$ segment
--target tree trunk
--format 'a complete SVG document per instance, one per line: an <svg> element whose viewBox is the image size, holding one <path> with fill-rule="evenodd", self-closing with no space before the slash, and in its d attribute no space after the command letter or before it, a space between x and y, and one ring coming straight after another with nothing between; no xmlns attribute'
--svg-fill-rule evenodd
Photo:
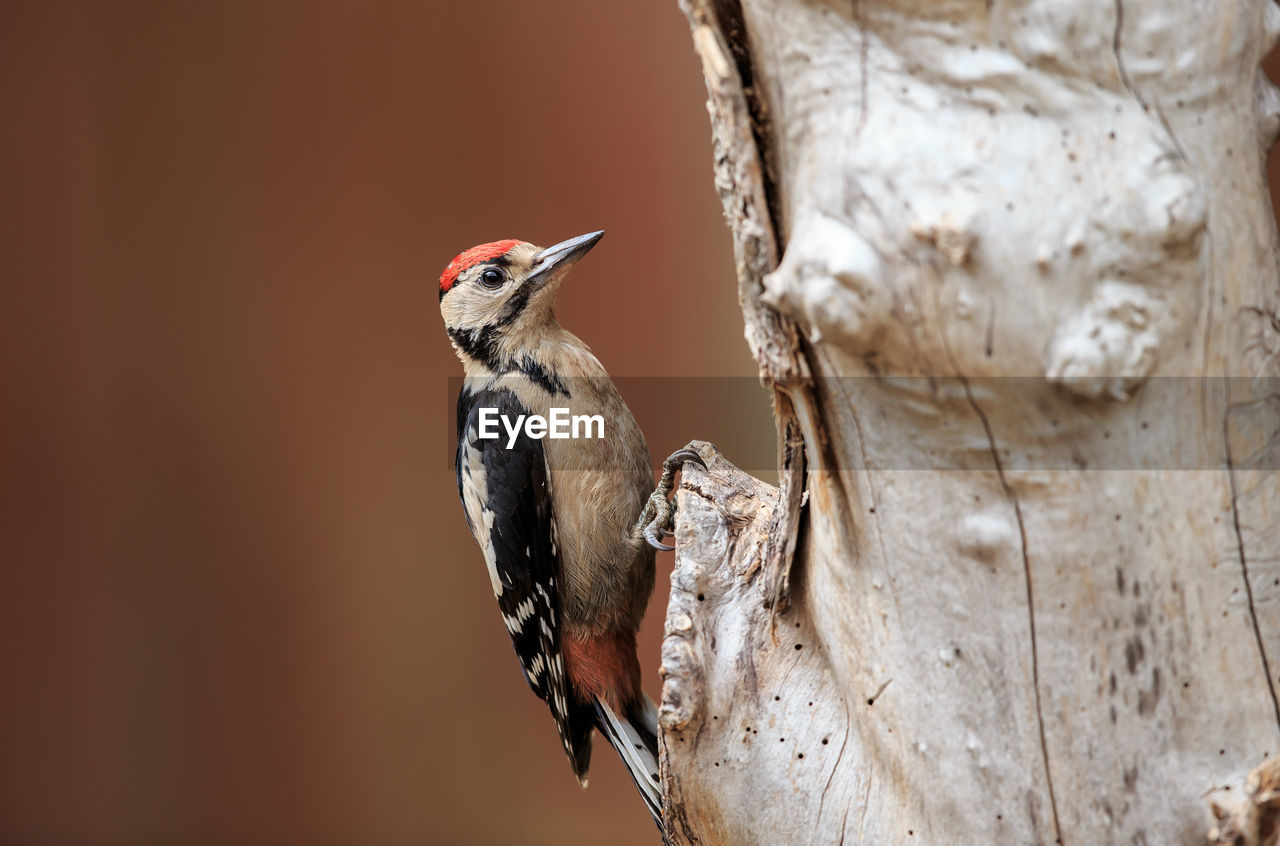
<svg viewBox="0 0 1280 846"><path fill-rule="evenodd" d="M747 338L775 395L781 487L755 481L703 444L709 470L690 467L677 497L676 562L663 651L662 749L669 835L673 843L1131 843L1274 842L1280 741L1280 301L1275 233L1262 162L1280 126L1280 100L1258 66L1280 33L1280 8L1263 0L1082 0L683 0L708 87L717 186L733 236Z"/></svg>

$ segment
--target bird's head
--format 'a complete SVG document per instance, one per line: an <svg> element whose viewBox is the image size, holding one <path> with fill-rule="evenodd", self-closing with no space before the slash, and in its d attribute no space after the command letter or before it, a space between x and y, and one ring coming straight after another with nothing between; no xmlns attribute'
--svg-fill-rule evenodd
<svg viewBox="0 0 1280 846"><path fill-rule="evenodd" d="M460 357L488 365L514 351L520 338L538 335L540 329L554 325L553 309L558 288L571 267L597 243L605 233L598 231L567 240L544 249L512 238L471 247L453 259L440 276L440 308L448 333Z"/></svg>

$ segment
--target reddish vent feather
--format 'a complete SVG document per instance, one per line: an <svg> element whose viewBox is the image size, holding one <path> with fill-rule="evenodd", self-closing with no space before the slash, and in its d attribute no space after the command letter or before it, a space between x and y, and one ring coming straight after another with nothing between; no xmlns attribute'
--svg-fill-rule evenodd
<svg viewBox="0 0 1280 846"><path fill-rule="evenodd" d="M445 269L440 278L440 289L442 294L448 291L456 282L459 274L479 263L505 255L512 247L525 243L517 239L505 239L472 247L455 257Z"/></svg>
<svg viewBox="0 0 1280 846"><path fill-rule="evenodd" d="M636 637L634 633L619 632L592 637L578 638L566 632L561 644L572 692L581 703L586 704L593 698L604 700L618 713L625 713L628 706L640 697L641 685L641 674L636 652Z"/></svg>

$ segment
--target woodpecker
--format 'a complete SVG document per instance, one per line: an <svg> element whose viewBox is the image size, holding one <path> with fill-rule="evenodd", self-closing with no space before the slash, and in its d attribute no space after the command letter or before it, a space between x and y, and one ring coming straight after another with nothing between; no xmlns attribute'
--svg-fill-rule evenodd
<svg viewBox="0 0 1280 846"><path fill-rule="evenodd" d="M659 485L653 485L650 456L643 434L605 369L584 342L560 326L553 313L559 287L573 265L605 234L593 232L543 249L515 238L479 245L457 255L440 276L440 308L447 332L467 377L458 397L457 481L467 523L483 555L494 594L528 686L549 706L575 776L586 787L593 730L599 730L619 753L657 825L662 828L656 709L643 691L635 637L654 584L654 549L671 549L660 541L670 518L669 494L674 472L687 460L706 466L695 451L685 448L666 460ZM553 408L569 408L574 416L601 416L605 429L603 438L537 438L527 428L508 439L509 423L535 414L548 419ZM485 418L504 420L497 437L485 436Z"/></svg>

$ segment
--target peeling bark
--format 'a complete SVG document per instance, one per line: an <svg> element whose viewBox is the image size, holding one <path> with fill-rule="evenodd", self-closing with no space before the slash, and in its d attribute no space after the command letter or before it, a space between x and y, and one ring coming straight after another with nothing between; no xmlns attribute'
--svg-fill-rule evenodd
<svg viewBox="0 0 1280 846"><path fill-rule="evenodd" d="M1243 791L1245 772L1280 754L1280 471L1280 272L1261 163L1280 126L1280 98L1258 68L1280 31L1280 7L1262 0L1206 4L1099 0L948 0L683 0L708 88L717 187L733 239L747 339L776 398L781 489L746 476L707 446L708 471L690 470L678 495L677 558L663 654L663 771L671 842L708 844L884 842L1193 843L1251 826L1248 843L1273 842L1269 787ZM1235 783L1254 803L1208 813L1204 797Z"/></svg>
<svg viewBox="0 0 1280 846"><path fill-rule="evenodd" d="M1280 840L1280 758L1267 761L1250 773L1243 786L1233 799L1223 791L1209 804L1214 821L1207 840L1211 844L1228 844L1232 846L1275 846Z"/></svg>
<svg viewBox="0 0 1280 846"><path fill-rule="evenodd" d="M774 411L779 433L779 468L783 499L789 507L777 510L777 522L768 530L763 563L770 583L769 604L784 607L789 597L789 569L798 533L805 464L799 417L803 411L811 415L812 399L809 389L809 368L799 348L798 335L793 322L762 302L763 278L776 266L778 251L776 232L779 227L770 210L767 170L757 146L767 127L758 98L754 117L743 80L751 80L750 54L745 44L741 6L732 0L684 6L691 24L694 45L703 64L713 135L715 185L732 235L746 340L760 367L761 379L774 390Z"/></svg>

